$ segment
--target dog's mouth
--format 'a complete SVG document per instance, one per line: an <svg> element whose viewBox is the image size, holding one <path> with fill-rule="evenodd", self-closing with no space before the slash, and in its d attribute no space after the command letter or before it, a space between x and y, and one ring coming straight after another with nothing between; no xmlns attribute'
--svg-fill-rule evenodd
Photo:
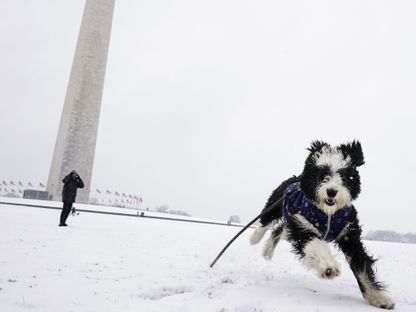
<svg viewBox="0 0 416 312"><path fill-rule="evenodd" d="M335 199L330 198L326 198L325 201L325 202L328 206L332 206L335 205L336 202Z"/></svg>

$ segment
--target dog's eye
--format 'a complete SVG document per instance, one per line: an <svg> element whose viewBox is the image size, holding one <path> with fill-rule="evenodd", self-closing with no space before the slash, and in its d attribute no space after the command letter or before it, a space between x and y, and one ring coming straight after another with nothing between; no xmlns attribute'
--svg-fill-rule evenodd
<svg viewBox="0 0 416 312"><path fill-rule="evenodd" d="M349 176L349 179L352 180L355 178L353 176Z"/></svg>
<svg viewBox="0 0 416 312"><path fill-rule="evenodd" d="M329 179L330 179L328 174L324 173L323 173L319 175L317 179L318 179L319 182L324 182L324 183L329 181Z"/></svg>

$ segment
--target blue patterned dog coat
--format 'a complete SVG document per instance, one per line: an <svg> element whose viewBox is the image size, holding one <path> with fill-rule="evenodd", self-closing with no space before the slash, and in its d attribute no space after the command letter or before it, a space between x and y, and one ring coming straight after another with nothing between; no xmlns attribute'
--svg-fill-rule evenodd
<svg viewBox="0 0 416 312"><path fill-rule="evenodd" d="M284 191L284 196L286 196L283 205L283 216L287 219L296 214L299 214L306 218L320 233L323 239L327 241L331 241L335 240L346 225L349 217L352 211L352 206L350 205L336 211L335 214L329 217L325 212L315 206L304 194L300 186L300 182L295 182L287 187ZM329 231L328 228L328 223L329 225Z"/></svg>

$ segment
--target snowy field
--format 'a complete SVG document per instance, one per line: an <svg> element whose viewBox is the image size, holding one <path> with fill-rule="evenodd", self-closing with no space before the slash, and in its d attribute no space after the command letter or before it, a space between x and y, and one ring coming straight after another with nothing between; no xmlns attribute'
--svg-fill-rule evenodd
<svg viewBox="0 0 416 312"><path fill-rule="evenodd" d="M243 312L294 311L382 311L366 304L359 291L353 276L341 256L342 275L334 281L321 281L311 272L305 270L289 251L289 244L281 242L271 263L261 257L261 245L251 247L248 242L249 230L234 243L212 270L208 266L225 244L239 229L232 227L84 213L68 219L69 228L58 227L59 211L4 205L0 205L0 311L51 311L55 312L68 311L80 312L85 311L199 311L239 311ZM416 245L375 242L365 242L369 250L381 260L377 263L380 279L389 282L389 290L396 303L396 311L416 311Z"/></svg>

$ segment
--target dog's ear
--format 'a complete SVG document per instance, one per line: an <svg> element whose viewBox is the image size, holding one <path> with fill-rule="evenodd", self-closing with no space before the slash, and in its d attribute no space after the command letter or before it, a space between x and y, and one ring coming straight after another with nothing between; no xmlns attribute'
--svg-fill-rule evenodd
<svg viewBox="0 0 416 312"><path fill-rule="evenodd" d="M329 147L329 144L322 141L316 140L312 142L310 147L307 150L311 152L312 153L318 152L322 150L322 148L326 146Z"/></svg>
<svg viewBox="0 0 416 312"><path fill-rule="evenodd" d="M363 154L361 144L358 140L354 140L353 142L346 144L341 144L339 147L345 159L349 155L351 159L351 164L356 167L358 167L364 164L365 163Z"/></svg>

